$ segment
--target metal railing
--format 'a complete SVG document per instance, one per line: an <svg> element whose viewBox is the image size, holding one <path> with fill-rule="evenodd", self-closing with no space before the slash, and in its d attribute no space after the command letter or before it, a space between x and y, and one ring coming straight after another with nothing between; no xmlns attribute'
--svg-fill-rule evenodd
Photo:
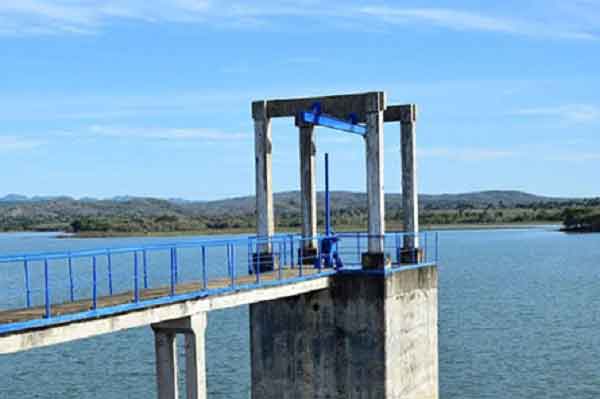
<svg viewBox="0 0 600 399"><path fill-rule="evenodd" d="M361 271L361 253L367 252L369 234L357 232L307 238L294 234L281 234L266 238L256 237L191 241L130 247L86 250L67 252L50 252L0 256L0 266L3 278L0 282L0 334L36 325L35 320L14 320L6 316L13 311L26 309L35 311L36 320L56 321L70 317L65 313L75 313L81 318L112 314L140 308L232 291L284 284L330 275L340 271ZM421 253L411 264L425 264L438 262L437 233L420 233ZM408 234L393 232L382 237L385 252L390 254L393 267L402 267L403 242Z"/></svg>

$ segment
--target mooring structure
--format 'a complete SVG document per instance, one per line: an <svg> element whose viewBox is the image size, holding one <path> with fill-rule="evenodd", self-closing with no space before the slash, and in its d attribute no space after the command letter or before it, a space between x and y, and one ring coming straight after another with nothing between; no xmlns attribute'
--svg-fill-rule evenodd
<svg viewBox="0 0 600 399"><path fill-rule="evenodd" d="M243 305L250 305L251 398L388 398L438 398L437 283L438 244L437 233L419 232L415 145L416 106L412 105L387 105L383 91L357 94L254 102L251 107L255 128L257 235L245 238L201 240L194 239L152 245L72 251L3 255L0 261L12 288L0 294L0 353L11 353L141 326L151 326L155 337L157 390L159 399L175 399L182 396L178 388L177 335L185 337L185 396L190 399L207 398L205 363L205 334L208 311ZM321 126L364 136L365 147L368 224L367 232L317 232L315 129ZM298 128L301 186L302 234L275 233L272 179L272 118L293 117ZM383 123L392 122L400 124L404 231L390 233L385 231L383 164Z"/></svg>

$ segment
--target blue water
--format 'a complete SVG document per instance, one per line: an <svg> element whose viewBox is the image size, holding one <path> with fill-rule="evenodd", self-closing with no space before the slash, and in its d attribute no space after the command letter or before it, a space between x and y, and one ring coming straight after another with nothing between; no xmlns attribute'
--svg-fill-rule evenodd
<svg viewBox="0 0 600 399"><path fill-rule="evenodd" d="M440 393L442 398L600 398L600 239L600 235L565 235L549 227L525 230L449 231L440 234L440 258L439 324ZM0 355L0 398L147 398L155 396L153 337L149 328L142 328L10 355ZM207 340L209 398L248 398L250 380L247 307L210 313ZM98 248L174 240L170 239L57 239L49 235L27 234L0 234L0 254L8 253L83 248ZM10 287L5 272L0 270L0 291L19 292Z"/></svg>

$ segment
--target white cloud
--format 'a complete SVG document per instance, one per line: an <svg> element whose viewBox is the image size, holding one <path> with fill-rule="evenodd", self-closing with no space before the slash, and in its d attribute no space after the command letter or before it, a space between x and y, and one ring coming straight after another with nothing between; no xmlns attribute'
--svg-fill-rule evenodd
<svg viewBox="0 0 600 399"><path fill-rule="evenodd" d="M199 128L182 128L144 127L116 126L98 125L93 125L88 129L90 134L101 136L119 138L127 138L146 139L184 141L196 140L217 141L228 141L247 140L251 138L251 135L242 133L230 133L215 129Z"/></svg>
<svg viewBox="0 0 600 399"><path fill-rule="evenodd" d="M421 148L417 149L418 157L431 158L440 158L461 161L479 161L503 159L517 156L520 154L516 151L497 149L484 148L448 147L435 147L431 148Z"/></svg>
<svg viewBox="0 0 600 399"><path fill-rule="evenodd" d="M600 106L585 104L572 104L568 105L563 105L547 107L543 107L525 108L517 111L513 114L524 116L545 117L551 117L579 123L600 121Z"/></svg>
<svg viewBox="0 0 600 399"><path fill-rule="evenodd" d="M32 149L40 146L45 143L42 141L33 139L14 136L0 136L0 152L6 152Z"/></svg>
<svg viewBox="0 0 600 399"><path fill-rule="evenodd" d="M69 0L7 0L0 3L0 35L33 35L71 33L88 33L97 31L114 20L125 19L141 21L148 23L160 22L181 23L204 23L221 28L234 27L257 28L276 21L278 17L325 19L330 26L335 26L356 29L363 25L361 29L374 29L375 23L363 24L367 18L388 24L425 24L456 30L496 32L507 34L582 40L597 39L597 20L589 17L590 12L596 12L595 8L585 13L581 12L582 6L566 13L560 5L541 4L524 12L522 19L504 16L489 15L469 10L430 7L412 8L385 5L377 6L363 6L357 1L331 1L323 3L312 0L264 0L249 2L245 1L187 0L85 0L76 2ZM505 6L507 16L514 10ZM539 17L541 7L544 11L544 18ZM288 24L287 29L295 29Z"/></svg>
<svg viewBox="0 0 600 399"><path fill-rule="evenodd" d="M555 24L547 24L504 17L490 16L474 12L443 8L409 8L381 6L377 7L363 7L360 11L365 14L391 24L426 23L445 28L462 31L484 31L536 37L547 37L569 39L589 40L598 39L594 34L578 30L573 30L567 27L560 27Z"/></svg>

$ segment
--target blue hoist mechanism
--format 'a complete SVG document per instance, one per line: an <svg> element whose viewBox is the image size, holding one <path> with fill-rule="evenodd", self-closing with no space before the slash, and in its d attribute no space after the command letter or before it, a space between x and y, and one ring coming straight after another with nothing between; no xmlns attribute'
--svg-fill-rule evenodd
<svg viewBox="0 0 600 399"><path fill-rule="evenodd" d="M298 116L301 121L305 123L322 126L351 133L360 135L364 137L366 135L367 129L364 124L359 124L357 116L355 113L351 113L346 120L342 119L323 113L322 110L321 103L315 101L310 110L304 111L300 111Z"/></svg>
<svg viewBox="0 0 600 399"><path fill-rule="evenodd" d="M300 111L297 118L303 123L321 126L329 128L359 135L365 137L367 130L366 125L358 123L358 118L355 113L351 113L346 120L329 115L322 112L322 107L320 102L314 102L310 110ZM325 267L328 268L335 266L337 269L343 267L343 263L337 251L337 245L339 238L332 229L331 225L329 179L329 158L327 152L325 155L325 236L321 243L320 253Z"/></svg>
<svg viewBox="0 0 600 399"><path fill-rule="evenodd" d="M329 115L322 112L322 107L320 102L314 102L310 110L300 111L298 114L298 118L301 122L314 125L323 126L329 128L359 135L365 137L367 130L366 125L358 123L358 118L355 113L351 113L346 120ZM320 256L326 268L334 267L339 268L343 267L343 263L337 251L337 245L339 238L331 228L331 217L329 181L329 158L327 152L325 155L325 237L321 241Z"/></svg>

